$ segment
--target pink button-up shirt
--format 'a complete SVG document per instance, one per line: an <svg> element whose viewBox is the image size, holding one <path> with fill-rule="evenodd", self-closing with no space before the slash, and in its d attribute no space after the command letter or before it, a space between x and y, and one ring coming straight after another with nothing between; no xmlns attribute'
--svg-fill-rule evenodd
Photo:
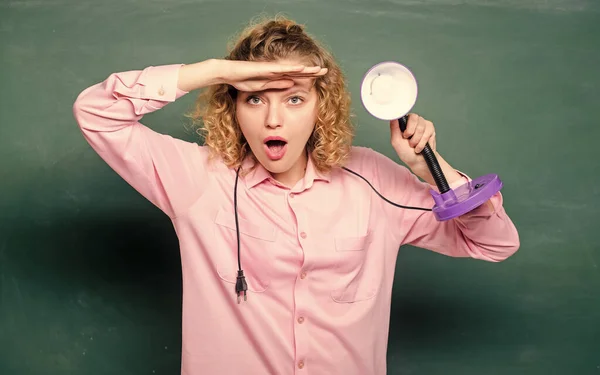
<svg viewBox="0 0 600 375"><path fill-rule="evenodd" d="M237 304L235 291L237 252L233 198L235 172L218 161L208 163L208 148L155 132L139 122L143 115L157 110L185 94L177 87L179 64L112 74L106 80L83 91L75 102L74 113L85 138L96 152L127 182L171 218L180 242L183 280L182 375L278 374L381 375L386 373L386 354L393 280L399 246L409 244L455 257L469 257L490 261L502 261L519 248L518 233L503 208L500 192L492 198L493 211L487 204L459 218L439 223L430 212L396 208L378 197L364 181L340 168L320 175L309 160L304 178L290 189L277 183L261 165L238 182L238 204L242 265L248 285L248 301ZM347 167L364 176L385 197L399 204L431 208L433 204L429 185L418 180L409 170L370 148L354 147Z"/></svg>

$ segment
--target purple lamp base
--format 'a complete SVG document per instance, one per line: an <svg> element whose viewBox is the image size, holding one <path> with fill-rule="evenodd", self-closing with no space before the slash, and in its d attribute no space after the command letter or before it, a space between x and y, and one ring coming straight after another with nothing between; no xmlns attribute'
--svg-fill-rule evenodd
<svg viewBox="0 0 600 375"><path fill-rule="evenodd" d="M454 189L451 189L445 193L441 194L433 190L431 192L435 202L435 206L433 208L433 212L438 221L445 221L459 216L471 211L481 205L488 200L499 191L500 191L503 185L497 174L487 174L479 177Z"/></svg>

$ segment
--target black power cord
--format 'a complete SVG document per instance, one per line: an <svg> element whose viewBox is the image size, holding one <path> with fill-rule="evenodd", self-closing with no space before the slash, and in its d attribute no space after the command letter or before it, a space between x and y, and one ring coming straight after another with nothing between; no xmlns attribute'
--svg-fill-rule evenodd
<svg viewBox="0 0 600 375"><path fill-rule="evenodd" d="M241 165L239 166L236 172L236 177L234 189L234 201L235 221L236 225L237 245L238 267L236 285L237 303L240 303L242 293L245 301L247 300L247 285L243 271L241 268L240 247L240 235L238 218L237 207L237 187Z"/></svg>

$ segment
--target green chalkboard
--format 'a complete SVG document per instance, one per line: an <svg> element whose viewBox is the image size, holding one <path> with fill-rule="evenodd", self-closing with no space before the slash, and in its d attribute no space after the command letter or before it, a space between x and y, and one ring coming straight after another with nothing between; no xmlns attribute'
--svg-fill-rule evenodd
<svg viewBox="0 0 600 375"><path fill-rule="evenodd" d="M520 231L521 247L517 255L498 265L469 259L454 259L411 247L401 248L395 279L388 356L389 374L566 374L600 374L600 201L598 108L600 104L600 3L592 0L497 0L280 1L2 0L0 10L0 375L108 374L177 374L180 368L181 273L177 239L169 219L122 181L85 143L72 116L72 104L80 91L115 72L171 63L189 63L225 55L228 38L257 14L282 12L304 24L336 54L348 78L358 127L355 144L371 147L397 160L389 143L388 125L369 116L360 104L359 87L363 72L379 61L396 60L410 67L419 81L419 98L413 110L436 123L439 150L453 166L473 176L497 172L504 182L504 206ZM194 101L192 94L145 118L144 123L155 130L191 141L198 141L183 115Z"/></svg>

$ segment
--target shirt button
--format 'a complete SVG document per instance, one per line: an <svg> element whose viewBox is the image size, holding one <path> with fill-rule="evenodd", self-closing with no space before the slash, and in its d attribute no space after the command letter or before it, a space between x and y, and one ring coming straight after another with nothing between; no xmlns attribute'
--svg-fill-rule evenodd
<svg viewBox="0 0 600 375"><path fill-rule="evenodd" d="M299 324L302 324L304 321L304 317L299 317L297 320Z"/></svg>
<svg viewBox="0 0 600 375"><path fill-rule="evenodd" d="M299 369L302 369L304 367L304 363L303 361L299 361L298 366Z"/></svg>
<svg viewBox="0 0 600 375"><path fill-rule="evenodd" d="M162 87L158 90L158 94L159 96L163 96L165 93L164 89Z"/></svg>
<svg viewBox="0 0 600 375"><path fill-rule="evenodd" d="M290 198L294 198L295 196L295 194L294 193L290 193L289 196Z"/></svg>
<svg viewBox="0 0 600 375"><path fill-rule="evenodd" d="M307 275L307 274L306 272L302 272L300 276L301 279L305 279Z"/></svg>
<svg viewBox="0 0 600 375"><path fill-rule="evenodd" d="M308 236L307 235L305 232L301 232L300 236L304 239Z"/></svg>

